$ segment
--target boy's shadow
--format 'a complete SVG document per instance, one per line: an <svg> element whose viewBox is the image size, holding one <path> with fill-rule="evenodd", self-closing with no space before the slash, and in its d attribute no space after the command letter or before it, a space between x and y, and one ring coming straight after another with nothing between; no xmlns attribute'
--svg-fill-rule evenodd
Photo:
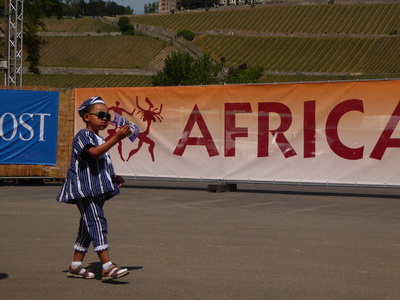
<svg viewBox="0 0 400 300"><path fill-rule="evenodd" d="M101 262L92 262L94 263L89 263L89 264L87 268L88 269L96 275L95 279L98 280L102 280L102 275L101 277L102 271L102 266ZM128 284L129 282L120 281L116 281L117 279L115 280L113 280L105 282L103 283L116 284L114 285L123 284ZM141 266L131 266L129 267L123 266L120 267L125 268L129 270L130 271L135 270L139 270L144 268ZM68 270L66 270L62 272L68 272Z"/></svg>

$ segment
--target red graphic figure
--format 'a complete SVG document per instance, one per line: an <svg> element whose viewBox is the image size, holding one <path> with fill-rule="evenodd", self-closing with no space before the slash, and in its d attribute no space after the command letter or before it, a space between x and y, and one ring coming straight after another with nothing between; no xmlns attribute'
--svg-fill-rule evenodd
<svg viewBox="0 0 400 300"><path fill-rule="evenodd" d="M155 142L151 139L148 136L152 122L156 122L157 120L161 123L163 118L161 115L163 105L161 104L160 108L155 108L151 101L146 97L145 101L150 107L146 110L139 106L138 97L136 97L136 104L139 109L137 114L141 113L141 117L140 117L143 121L147 123L146 130L142 132L140 132L137 138L139 141L137 148L130 151L127 161L140 150L144 143L149 144L149 152L153 161L155 161L154 152Z"/></svg>
<svg viewBox="0 0 400 300"><path fill-rule="evenodd" d="M126 110L123 108L119 107L120 103L119 101L116 101L116 106L111 107L110 106L109 111L113 111L119 114L120 115L125 112L126 113L132 117L136 109L133 110L132 113L130 113ZM105 139L105 141L107 141L113 136L116 134L116 129L117 129L116 125L110 122L109 124L112 124L115 128L107 130L108 135ZM119 141L118 144L118 150L120 157L122 161L125 161L122 154L122 141Z"/></svg>

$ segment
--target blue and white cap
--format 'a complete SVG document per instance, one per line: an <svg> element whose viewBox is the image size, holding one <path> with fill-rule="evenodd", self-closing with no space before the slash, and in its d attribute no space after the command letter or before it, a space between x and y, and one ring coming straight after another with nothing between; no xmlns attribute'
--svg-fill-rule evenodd
<svg viewBox="0 0 400 300"><path fill-rule="evenodd" d="M105 104L101 97L100 96L96 96L94 97L93 97L84 101L80 107L79 106L78 113L82 118L86 111L86 108L92 105L97 104Z"/></svg>

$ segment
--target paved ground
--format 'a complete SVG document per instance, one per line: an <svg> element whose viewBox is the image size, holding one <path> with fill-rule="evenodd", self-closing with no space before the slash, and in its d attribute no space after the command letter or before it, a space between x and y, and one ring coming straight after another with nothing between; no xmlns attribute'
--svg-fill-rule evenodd
<svg viewBox="0 0 400 300"><path fill-rule="evenodd" d="M0 236L0 299L341 299L391 299L400 299L400 201L395 190L269 186L239 186L238 192L208 193L205 184L186 184L131 182L120 195L106 203L106 214L109 218L111 254L114 261L132 270L130 275L110 284L103 283L99 280L67 279L65 270L70 262L79 215L75 206L57 203L55 198L60 188L56 183L39 186L0 186L0 222L2 230ZM85 262L99 275L100 266L94 253L90 251Z"/></svg>

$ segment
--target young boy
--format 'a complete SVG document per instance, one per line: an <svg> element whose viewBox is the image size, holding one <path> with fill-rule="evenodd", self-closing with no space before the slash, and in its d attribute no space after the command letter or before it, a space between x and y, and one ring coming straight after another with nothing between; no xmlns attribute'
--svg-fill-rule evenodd
<svg viewBox="0 0 400 300"><path fill-rule="evenodd" d="M81 266L91 242L103 266L102 277L103 282L129 275L128 270L120 268L112 263L108 252L107 233L107 221L104 216L103 209L104 202L119 193L119 188L124 182L123 178L115 175L110 156L108 151L115 145L130 134L128 126L123 127L111 138L106 142L97 134L106 128L111 117L108 113L108 108L100 97L94 97L85 101L79 108L79 114L86 124L86 128L79 131L74 138L71 162L64 184L57 198L60 202L76 204L81 214L79 230L74 247L75 251L72 262L69 268L68 277L91 279L95 278L94 274Z"/></svg>

